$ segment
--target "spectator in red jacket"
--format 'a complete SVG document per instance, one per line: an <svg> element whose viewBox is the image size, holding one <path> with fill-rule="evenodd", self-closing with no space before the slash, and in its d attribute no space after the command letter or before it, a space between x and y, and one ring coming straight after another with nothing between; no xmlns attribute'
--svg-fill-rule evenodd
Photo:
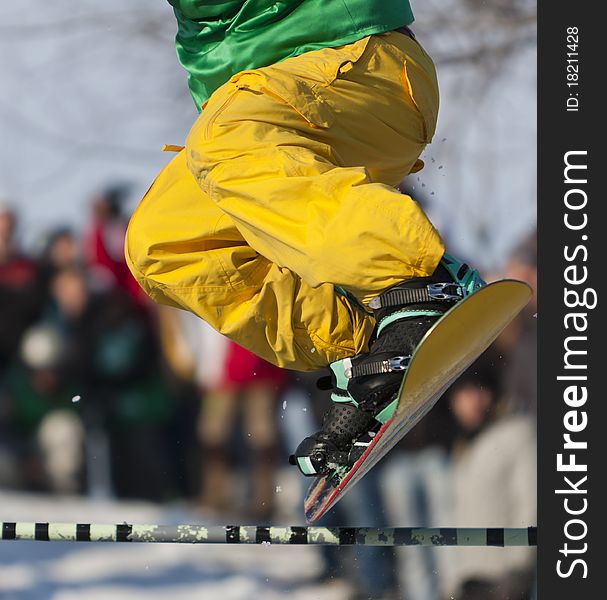
<svg viewBox="0 0 607 600"><path fill-rule="evenodd" d="M123 207L131 187L123 184L111 186L93 198L92 205L92 221L84 237L84 255L86 264L96 285L105 289L119 287L127 291L130 297L139 305L145 304L147 299L127 267L124 257L124 242L128 221L123 212Z"/></svg>

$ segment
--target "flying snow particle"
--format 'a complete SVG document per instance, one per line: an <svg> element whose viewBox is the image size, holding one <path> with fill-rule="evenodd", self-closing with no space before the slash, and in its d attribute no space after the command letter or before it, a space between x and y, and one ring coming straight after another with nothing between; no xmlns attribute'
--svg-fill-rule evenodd
<svg viewBox="0 0 607 600"><path fill-rule="evenodd" d="M281 493L282 491L282 487L279 485L277 485L275 489L276 493Z"/></svg>
<svg viewBox="0 0 607 600"><path fill-rule="evenodd" d="M283 400L282 407L283 410L286 410L287 404L287 400Z"/></svg>
<svg viewBox="0 0 607 600"><path fill-rule="evenodd" d="M72 403L76 403L80 401L81 400L81 396L80 395L76 395L72 397Z"/></svg>

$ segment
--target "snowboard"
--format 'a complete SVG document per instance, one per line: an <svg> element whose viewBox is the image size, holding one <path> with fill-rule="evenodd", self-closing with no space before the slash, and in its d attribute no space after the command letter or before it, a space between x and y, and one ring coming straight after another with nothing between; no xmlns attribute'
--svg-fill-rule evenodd
<svg viewBox="0 0 607 600"><path fill-rule="evenodd" d="M351 468L342 467L315 479L308 490L304 503L304 513L309 524L317 521L333 506L383 457L406 435L434 405L451 384L481 355L529 301L533 293L527 284L514 280L500 280L481 288L456 304L431 327L420 342L413 353L399 391L399 401L392 417L386 421L372 439L364 452Z"/></svg>

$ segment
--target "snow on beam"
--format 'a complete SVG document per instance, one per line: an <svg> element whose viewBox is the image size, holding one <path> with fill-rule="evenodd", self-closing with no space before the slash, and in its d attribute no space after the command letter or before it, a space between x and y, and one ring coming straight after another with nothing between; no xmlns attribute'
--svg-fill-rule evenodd
<svg viewBox="0 0 607 600"><path fill-rule="evenodd" d="M120 542L215 544L349 545L384 546L537 546L537 527L519 528L384 528L295 526L283 527L247 526L234 525L230 526L176 525L97 524L14 522L1 522L1 540L60 541Z"/></svg>

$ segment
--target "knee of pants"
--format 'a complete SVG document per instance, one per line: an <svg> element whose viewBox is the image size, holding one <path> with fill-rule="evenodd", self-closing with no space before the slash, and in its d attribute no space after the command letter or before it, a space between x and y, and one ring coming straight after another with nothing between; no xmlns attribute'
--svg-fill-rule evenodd
<svg viewBox="0 0 607 600"><path fill-rule="evenodd" d="M164 290L170 282L173 270L171 267L172 261L163 260L163 253L156 248L158 244L151 236L145 220L136 212L131 219L126 233L124 251L126 263L131 273L137 282L147 295L157 302L174 306L180 306L165 295ZM164 284L159 280L165 280Z"/></svg>
<svg viewBox="0 0 607 600"><path fill-rule="evenodd" d="M151 290L148 280L146 276L147 268L150 262L149 253L149 245L141 242L146 237L142 235L143 231L139 229L139 222L135 215L131 219L126 233L124 249L125 259L130 272L142 288L150 295Z"/></svg>
<svg viewBox="0 0 607 600"><path fill-rule="evenodd" d="M204 281L211 267L206 264L208 259L206 250L215 243L209 241L212 229L217 226L222 213L201 192L186 166L185 153L181 152L162 170L141 201L131 218L125 238L125 256L127 264L133 275L144 290L157 301L173 305L172 301L165 298L166 291L174 287L192 286Z"/></svg>

